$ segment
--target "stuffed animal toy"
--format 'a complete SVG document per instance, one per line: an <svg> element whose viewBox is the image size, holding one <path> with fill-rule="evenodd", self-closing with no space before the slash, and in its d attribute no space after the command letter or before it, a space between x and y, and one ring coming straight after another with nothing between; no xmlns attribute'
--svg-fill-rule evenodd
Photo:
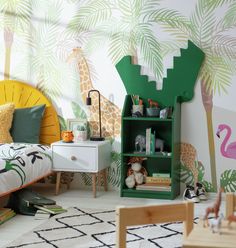
<svg viewBox="0 0 236 248"><path fill-rule="evenodd" d="M128 171L128 176L125 180L126 186L129 188L133 188L137 185L142 184L144 181L145 176L147 176L147 173L145 168L141 166L143 165L141 164L143 160L146 160L146 158L136 157L131 157L128 163L129 164L131 164L131 166Z"/></svg>

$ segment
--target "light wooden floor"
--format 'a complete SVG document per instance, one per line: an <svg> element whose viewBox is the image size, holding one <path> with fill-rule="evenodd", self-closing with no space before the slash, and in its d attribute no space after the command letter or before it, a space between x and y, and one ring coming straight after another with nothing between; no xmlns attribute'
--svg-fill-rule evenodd
<svg viewBox="0 0 236 248"><path fill-rule="evenodd" d="M97 198L93 198L92 190L85 190L71 189L67 191L66 189L62 189L60 194L57 196L54 195L54 188L52 185L42 186L37 185L33 189L43 195L47 197L56 201L57 203L65 208L76 206L83 208L106 209L115 209L116 206L148 205L177 202L182 201L182 195L173 201L167 200L149 199L125 198L119 196L119 192L113 191L104 192L103 190L97 192ZM46 221L48 220L34 220L33 216L18 215L13 218L7 222L0 226L0 248L5 247L7 244ZM205 209L213 204L215 198L215 194L210 194L210 199L204 202L199 203L195 205L195 216L203 216ZM225 209L224 200L221 206L221 212L224 213Z"/></svg>

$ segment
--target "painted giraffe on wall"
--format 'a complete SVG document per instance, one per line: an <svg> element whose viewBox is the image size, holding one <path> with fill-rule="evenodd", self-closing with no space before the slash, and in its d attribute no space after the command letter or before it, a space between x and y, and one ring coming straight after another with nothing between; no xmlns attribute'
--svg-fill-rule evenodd
<svg viewBox="0 0 236 248"><path fill-rule="evenodd" d="M121 110L113 103L102 95L101 96L101 109L102 131L102 136L107 137L112 137L119 136L121 127ZM67 61L69 61L74 58L77 59L77 63L80 77L80 89L82 98L85 104L86 102L86 98L88 94L88 91L94 89L90 76L90 71L86 59L83 54L83 52L81 48L78 47L73 49L72 53L69 55ZM92 106L90 106L90 120L89 122L94 136L99 134L99 126L98 119L99 121L98 110L98 94L92 94Z"/></svg>
<svg viewBox="0 0 236 248"><path fill-rule="evenodd" d="M199 173L196 167L195 166L195 161L197 157L197 153L195 147L188 143L182 143L181 141L180 148L180 161L192 172L194 179L194 186L196 189L196 184L198 181L198 173Z"/></svg>

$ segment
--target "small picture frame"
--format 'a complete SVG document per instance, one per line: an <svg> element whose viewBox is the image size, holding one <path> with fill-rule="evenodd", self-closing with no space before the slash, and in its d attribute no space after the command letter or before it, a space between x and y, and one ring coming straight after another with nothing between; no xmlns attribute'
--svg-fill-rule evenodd
<svg viewBox="0 0 236 248"><path fill-rule="evenodd" d="M83 131L87 130L87 120L85 119L67 119L67 129L73 131L73 133L76 131Z"/></svg>
<svg viewBox="0 0 236 248"><path fill-rule="evenodd" d="M74 136L74 142L83 141L87 140L87 120L85 119L67 119L67 129L72 131Z"/></svg>

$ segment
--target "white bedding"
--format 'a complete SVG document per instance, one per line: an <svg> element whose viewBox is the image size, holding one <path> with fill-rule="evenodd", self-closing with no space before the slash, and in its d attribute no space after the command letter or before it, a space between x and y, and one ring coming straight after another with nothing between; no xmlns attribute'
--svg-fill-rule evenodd
<svg viewBox="0 0 236 248"><path fill-rule="evenodd" d="M10 143L12 144L0 144L0 196L8 192L14 191L16 189L37 180L46 175L50 173L52 168L52 155L51 151L49 147L38 144Z"/></svg>

